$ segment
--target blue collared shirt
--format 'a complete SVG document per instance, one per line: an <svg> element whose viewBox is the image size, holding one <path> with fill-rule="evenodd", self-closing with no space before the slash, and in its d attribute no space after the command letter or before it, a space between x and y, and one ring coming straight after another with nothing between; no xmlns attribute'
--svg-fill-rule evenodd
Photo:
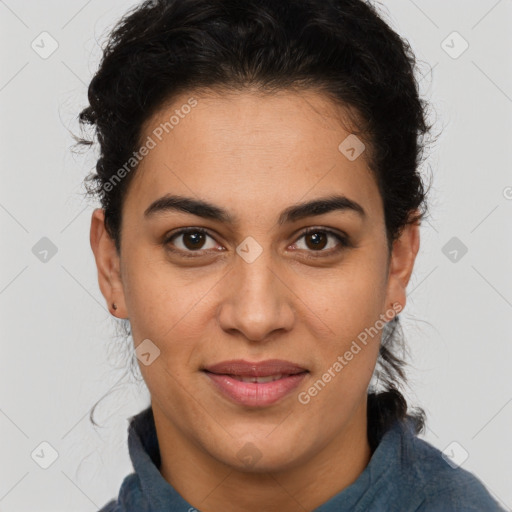
<svg viewBox="0 0 512 512"><path fill-rule="evenodd" d="M441 451L415 435L410 421L397 421L382 437L367 466L354 482L312 512L487 512L504 512L477 477L460 467L453 467L443 457ZM196 510L160 475L160 453L151 406L131 418L128 430L128 447L134 471L123 479L117 500L111 500L98 512L188 512Z"/></svg>

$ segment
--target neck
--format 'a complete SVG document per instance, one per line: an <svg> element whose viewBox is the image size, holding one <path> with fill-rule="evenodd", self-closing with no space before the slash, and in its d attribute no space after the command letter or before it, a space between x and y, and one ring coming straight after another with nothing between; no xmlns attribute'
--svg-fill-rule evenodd
<svg viewBox="0 0 512 512"><path fill-rule="evenodd" d="M188 503L204 512L240 512L259 512L263 510L278 510L282 512L292 512L315 509L353 483L366 467L371 457L371 452L367 437L366 399L364 400L348 424L329 442L308 459L301 460L285 470L260 473L238 470L212 457L180 432L157 407L153 407L156 428L159 442L161 461L160 471L163 477Z"/></svg>

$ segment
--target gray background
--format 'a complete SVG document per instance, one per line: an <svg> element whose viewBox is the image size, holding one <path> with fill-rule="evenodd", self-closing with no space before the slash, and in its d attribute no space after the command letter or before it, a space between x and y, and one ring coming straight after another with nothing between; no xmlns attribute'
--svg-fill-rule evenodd
<svg viewBox="0 0 512 512"><path fill-rule="evenodd" d="M134 2L115 0L32 1L0 0L0 119L1 179L0 200L1 258L0 292L2 356L0 362L0 511L95 511L117 493L122 480L131 470L126 443L127 418L150 403L145 385L122 377L129 362L114 335L116 320L109 315L98 287L95 264L89 244L90 216L95 204L83 198L82 179L94 166L95 150L83 155L73 155L71 132L78 133L76 117L86 100L86 87L100 59L100 46L112 25ZM428 429L424 438L448 454L451 461L475 473L507 510L512 510L512 450L509 437L512 424L511 338L509 322L512 317L512 216L511 127L512 121L511 0L386 0L383 17L410 43L420 62L422 93L432 102L435 131L444 130L423 168L432 171L431 217L422 228L421 250L410 285L407 307L401 316L411 353L409 401L424 407L428 414ZM110 390L110 395L99 405L97 418L103 428L93 429L87 416L92 405ZM47 442L57 451L57 458L46 470L40 466L51 462L51 449L41 443ZM58 252L41 253L52 245ZM59 46L48 56L53 44Z"/></svg>

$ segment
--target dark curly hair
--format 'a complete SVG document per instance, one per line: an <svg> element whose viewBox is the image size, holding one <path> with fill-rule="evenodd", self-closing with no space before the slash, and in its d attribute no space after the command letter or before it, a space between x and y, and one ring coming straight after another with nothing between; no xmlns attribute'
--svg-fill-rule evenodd
<svg viewBox="0 0 512 512"><path fill-rule="evenodd" d="M144 123L180 93L205 90L224 92L255 88L262 92L316 90L346 108L357 133L369 150L369 163L383 200L389 252L406 225L420 222L427 213L426 190L418 170L426 147L425 136L431 129L426 120L428 103L419 97L419 84L415 76L416 59L408 43L393 31L370 3L361 0L191 0L155 0L143 2L127 13L113 29L107 42L99 68L88 88L89 105L79 115L80 126L92 125L101 149L95 172L85 179L87 192L99 199L105 211L106 228L120 253L122 203L137 166L114 187L106 186L140 146ZM405 348L399 317L395 316L384 329L376 371L382 389L368 389L368 437L373 451L386 430L397 420L411 418L418 434L425 429L425 414L422 408L411 414L399 387L406 382L404 371L405 361L398 351ZM94 144L94 137L76 139L82 145Z"/></svg>

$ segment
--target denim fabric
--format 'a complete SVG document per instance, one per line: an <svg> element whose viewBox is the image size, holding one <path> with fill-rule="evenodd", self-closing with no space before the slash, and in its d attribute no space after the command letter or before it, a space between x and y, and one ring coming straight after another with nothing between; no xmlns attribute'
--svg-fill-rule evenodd
<svg viewBox="0 0 512 512"><path fill-rule="evenodd" d="M446 462L438 449L416 436L409 421L395 422L393 427L384 434L368 465L354 482L312 512L485 512L504 511L492 497L478 478L460 467L454 468ZM111 500L99 512L193 512L197 510L184 500L160 474L160 456L152 409L148 408L131 418L128 434L128 447L134 471L123 480L117 500Z"/></svg>

